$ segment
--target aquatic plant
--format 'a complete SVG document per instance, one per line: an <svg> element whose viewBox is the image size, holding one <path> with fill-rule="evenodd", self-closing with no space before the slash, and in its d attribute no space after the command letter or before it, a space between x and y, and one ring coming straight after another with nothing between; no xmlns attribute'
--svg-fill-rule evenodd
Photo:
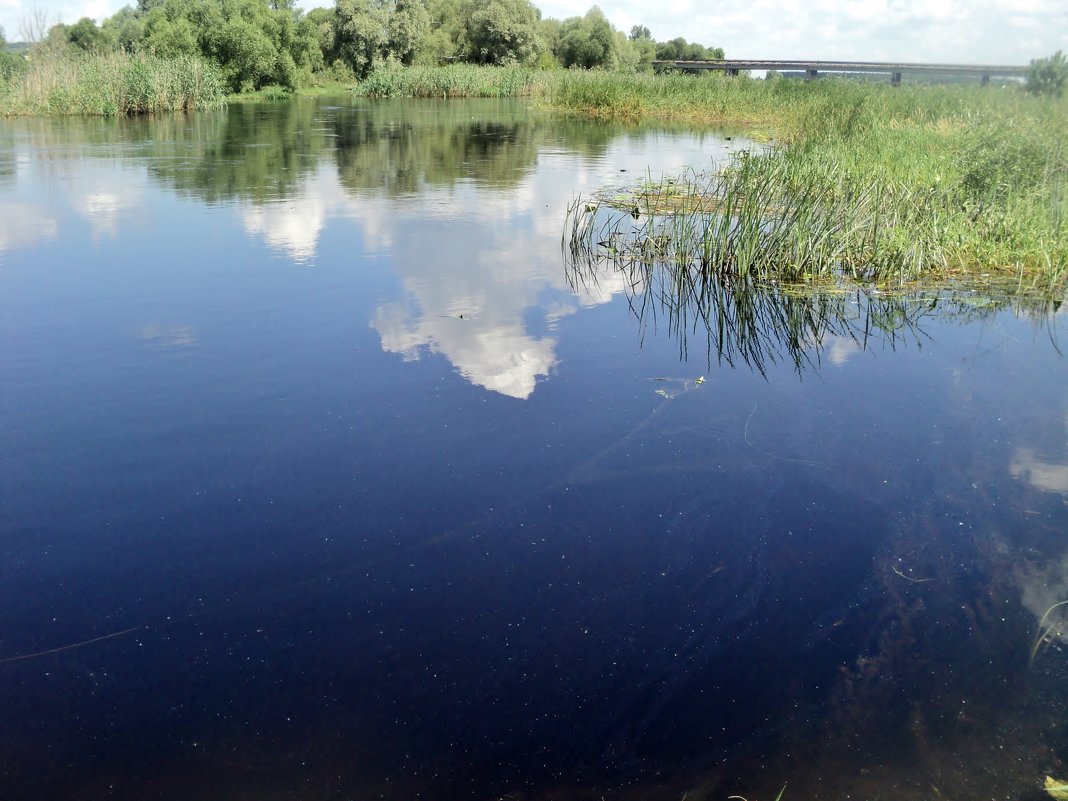
<svg viewBox="0 0 1068 801"><path fill-rule="evenodd" d="M1057 624L1049 620L1052 613L1059 608L1068 605L1068 599L1051 605L1044 613L1039 622L1037 631L1030 654L1030 663L1033 663L1043 645L1048 643L1061 633L1057 630Z"/></svg>
<svg viewBox="0 0 1068 801"><path fill-rule="evenodd" d="M479 66L459 63L436 67L424 66L401 67L397 65L384 66L373 71L354 88L357 95L380 98L393 97L455 98L466 97L511 97L544 96L552 79L552 73L519 66Z"/></svg>
<svg viewBox="0 0 1068 801"><path fill-rule="evenodd" d="M1044 788L1048 795L1055 799L1063 801L1068 799L1068 782L1060 781L1056 780L1049 776L1045 776L1045 781Z"/></svg>
<svg viewBox="0 0 1068 801"><path fill-rule="evenodd" d="M841 267L859 278L883 277L892 269L904 274L935 261L945 265L947 256L929 234L932 215L925 198L896 198L894 187L874 182L859 187L843 181L842 171L776 151L750 156L719 172L686 174L643 186L620 205L619 196L596 196L592 203L579 199L569 210L573 248L594 255L600 252L616 260L667 261L715 274L793 280L828 274ZM912 236L901 235L905 226ZM893 216L884 212L891 205ZM630 213L612 214L613 209Z"/></svg>
<svg viewBox="0 0 1068 801"><path fill-rule="evenodd" d="M120 116L167 111L205 110L222 106L224 102L224 88L218 68L209 62L193 57L160 58L145 54L112 53L104 54L79 54L42 52L5 86L0 86L0 115L69 115Z"/></svg>
<svg viewBox="0 0 1068 801"><path fill-rule="evenodd" d="M691 339L696 335L703 341L707 361L736 366L744 364L764 374L771 365L784 360L800 371L818 364L820 346L837 336L864 350L875 336L892 347L905 336L919 338L919 323L930 305L857 290L846 292L830 288L798 291L749 278L742 280L699 271L667 260L658 262L642 260L608 264L587 260L580 254L568 254L568 279L574 288L595 284L605 270L624 273L628 302L644 336L650 328L664 327L678 343L681 358L689 358Z"/></svg>
<svg viewBox="0 0 1068 801"><path fill-rule="evenodd" d="M911 280L926 274L981 276L990 272L1023 276L1051 285L1062 284L1068 269L1068 132L1061 122L1068 113L1065 101L1032 97L1021 91L991 92L975 87L888 86L839 80L817 82L736 80L723 77L566 75L554 80L551 99L556 108L605 119L684 119L700 123L743 122L760 138L773 137L772 147L718 168L665 179L634 206L656 217L639 235L670 244L673 257L705 264L706 268L791 279L840 271L867 280ZM591 204L589 198L573 207L571 215ZM687 203L671 205L682 193ZM602 195L591 200L594 206L607 199Z"/></svg>
<svg viewBox="0 0 1068 801"><path fill-rule="evenodd" d="M721 169L708 172L689 172L618 191L607 190L571 203L565 224L571 252L618 262L670 262L717 275L795 281L846 275L859 281L904 282L932 275L943 277L976 271L1036 277L1055 287L1068 271L1068 232L1063 213L1064 174L1046 177L1045 168L1028 163L1011 174L1040 170L1025 195L1009 194L1002 203L997 198L1007 179L991 178L988 192L964 183L918 188L879 174L863 176L828 152L816 157L804 147L746 154Z"/></svg>
<svg viewBox="0 0 1068 801"><path fill-rule="evenodd" d="M782 788L777 795L774 801L781 801L785 792L786 786L785 783ZM728 801L732 799L736 799L739 801L749 801L745 797L738 795L732 795L728 797Z"/></svg>
<svg viewBox="0 0 1068 801"><path fill-rule="evenodd" d="M691 195L678 185L646 184L642 196L616 194L573 210L562 244L568 282L574 290L590 295L603 280L614 286L623 285L632 314L639 322L642 338L650 328L664 328L678 343L681 358L688 358L693 338L702 339L708 363L745 364L762 373L772 364L785 360L799 372L818 365L822 347L835 340L864 351L874 342L890 348L924 339L923 322L930 315L967 322L982 320L1007 307L1040 323L1047 322L1060 306L1060 298L1013 283L1011 293L1003 284L991 283L997 294L976 293L973 281L963 291L955 281L944 285L906 284L893 291L856 282L839 271L822 279L806 273L790 283L773 271L719 269L737 255L758 267L765 264L759 246L760 226L751 235L758 244L736 243L730 226L737 216L724 214L719 201L711 204L703 195ZM683 216L713 214L725 229L724 242L679 249L677 231L656 227L660 215L645 210L666 207ZM637 196L637 203L629 214L627 210ZM718 254L718 263L707 254Z"/></svg>

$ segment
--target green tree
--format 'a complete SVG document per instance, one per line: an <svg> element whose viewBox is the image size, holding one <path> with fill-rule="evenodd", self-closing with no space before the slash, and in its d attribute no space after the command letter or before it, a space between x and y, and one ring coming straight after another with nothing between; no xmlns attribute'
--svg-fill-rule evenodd
<svg viewBox="0 0 1068 801"><path fill-rule="evenodd" d="M630 40L630 48L633 55L634 65L635 70L640 71L649 71L653 69L653 62L656 58L656 45L652 38L645 36Z"/></svg>
<svg viewBox="0 0 1068 801"><path fill-rule="evenodd" d="M144 15L144 48L160 56L198 54L218 62L230 91L248 91L272 84L293 88L313 71L323 66L323 55L314 25L282 0L163 0Z"/></svg>
<svg viewBox="0 0 1068 801"><path fill-rule="evenodd" d="M132 52L139 48L144 37L144 24L143 17L137 10L130 6L126 6L101 23L101 28L109 48Z"/></svg>
<svg viewBox="0 0 1068 801"><path fill-rule="evenodd" d="M17 53L10 52L6 50L6 42L2 26L0 26L0 84L9 79L22 70L25 64L25 59Z"/></svg>
<svg viewBox="0 0 1068 801"><path fill-rule="evenodd" d="M469 0L465 3L466 21L464 52L467 60L477 63L500 64L530 63L535 60L539 51L538 26L540 15L537 9L527 0Z"/></svg>
<svg viewBox="0 0 1068 801"><path fill-rule="evenodd" d="M1049 57L1031 60L1027 75L1026 90L1033 94L1059 97L1063 94L1065 85L1068 80L1068 61L1062 51L1058 51Z"/></svg>
<svg viewBox="0 0 1068 801"><path fill-rule="evenodd" d="M461 56L466 35L465 15L466 13L465 0L427 0L427 8L429 19L429 30L417 59L423 63L434 64L456 59Z"/></svg>
<svg viewBox="0 0 1068 801"><path fill-rule="evenodd" d="M389 37L389 10L374 0L337 0L335 23L335 45L338 57L350 67L358 78L364 78L382 59Z"/></svg>
<svg viewBox="0 0 1068 801"><path fill-rule="evenodd" d="M46 48L53 51L64 50L69 47L70 43L69 32L70 26L63 23L57 23L49 28L42 44Z"/></svg>
<svg viewBox="0 0 1068 801"><path fill-rule="evenodd" d="M144 16L144 34L143 43L146 50L161 57L172 58L185 55L195 55L201 51L198 27L188 15L193 6L171 0L155 5Z"/></svg>
<svg viewBox="0 0 1068 801"><path fill-rule="evenodd" d="M656 55L657 59L681 60L717 60L723 58L723 48L709 48L697 43L690 43L683 37L676 38L656 45Z"/></svg>
<svg viewBox="0 0 1068 801"><path fill-rule="evenodd" d="M652 40L652 37L650 29L644 25L636 25L631 28L629 36L631 41L646 40Z"/></svg>
<svg viewBox="0 0 1068 801"><path fill-rule="evenodd" d="M88 17L83 17L67 29L67 37L70 44L79 49L88 52L97 52L107 49L106 36L96 24L94 20Z"/></svg>
<svg viewBox="0 0 1068 801"><path fill-rule="evenodd" d="M311 28L319 47L320 53L324 63L331 63L336 59L335 38L335 30L336 8L326 8L318 7L309 11L305 18Z"/></svg>
<svg viewBox="0 0 1068 801"><path fill-rule="evenodd" d="M577 66L585 68L602 67L611 69L618 65L619 58L617 42L614 29L597 6L593 6L584 17L569 18L562 23L556 54L562 65L566 67Z"/></svg>
<svg viewBox="0 0 1068 801"><path fill-rule="evenodd" d="M396 4L390 16L387 28L388 39L387 46L390 55L405 65L410 65L414 60L417 53L422 47L430 29L430 18L424 0L396 0Z"/></svg>
<svg viewBox="0 0 1068 801"><path fill-rule="evenodd" d="M251 91L270 82L293 87L295 80L295 66L290 55L276 48L265 31L250 20L238 16L227 20L218 29L209 32L206 38L207 48L222 68L227 82L234 90Z"/></svg>

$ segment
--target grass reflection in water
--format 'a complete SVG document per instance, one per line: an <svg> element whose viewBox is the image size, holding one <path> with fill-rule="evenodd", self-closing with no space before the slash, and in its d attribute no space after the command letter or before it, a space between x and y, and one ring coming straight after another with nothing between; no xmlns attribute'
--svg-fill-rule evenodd
<svg viewBox="0 0 1068 801"><path fill-rule="evenodd" d="M825 251L810 223L770 209L780 208L771 197L737 194L729 179L715 187L698 189L665 181L629 195L605 194L591 201L577 200L569 210L561 247L571 288L591 292L604 280L623 287L644 335L649 327L665 327L678 342L681 358L689 355L689 336L700 333L706 336L707 361L736 366L744 364L764 374L770 365L786 359L799 371L817 365L830 339L845 339L861 350L923 341L925 317L970 322L985 319L1006 308L1037 321L1049 321L1064 300L1062 289L1025 286L1016 281L977 277L964 285L944 275L940 281L881 283L853 280L853 275L874 278L867 269L847 273L830 265L842 265L846 255L834 248ZM827 223L836 214L822 211Z"/></svg>

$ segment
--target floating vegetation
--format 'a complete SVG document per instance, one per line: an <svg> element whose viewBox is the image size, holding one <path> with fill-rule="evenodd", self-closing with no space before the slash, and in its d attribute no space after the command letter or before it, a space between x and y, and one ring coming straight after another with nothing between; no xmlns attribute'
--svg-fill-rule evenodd
<svg viewBox="0 0 1068 801"><path fill-rule="evenodd" d="M669 388L662 387L655 390L655 394L669 400L676 398L700 387L706 380L704 376L701 376L696 379L678 378L656 377L651 380L667 384Z"/></svg>

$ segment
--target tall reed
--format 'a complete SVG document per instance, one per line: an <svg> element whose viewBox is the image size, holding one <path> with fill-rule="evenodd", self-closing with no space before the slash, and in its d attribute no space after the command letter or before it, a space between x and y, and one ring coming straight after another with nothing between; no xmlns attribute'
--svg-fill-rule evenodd
<svg viewBox="0 0 1068 801"><path fill-rule="evenodd" d="M575 203L569 214L574 247L610 260L657 259L690 264L706 272L795 280L843 274L859 280L908 281L932 274L944 276L1007 274L1057 287L1068 279L1068 132L1061 122L1068 105L1026 97L1022 92L939 87L890 88L849 82L756 81L692 78L633 78L613 83L604 77L569 77L560 84L573 104L578 93L602 110L639 105L632 90L641 83L661 98L676 91L690 102L699 95L715 103L733 97L739 114L775 115L786 142L747 153L716 171L668 178L632 192L634 203L615 204L609 192ZM779 112L764 106L769 99L788 101ZM626 213L637 210L637 223Z"/></svg>
<svg viewBox="0 0 1068 801"><path fill-rule="evenodd" d="M0 87L0 115L81 115L114 116L182 110L202 110L220 107L225 103L224 87L218 68L210 62L191 57L164 59L144 54L113 53L78 56L43 52L33 55L25 70Z"/></svg>
<svg viewBox="0 0 1068 801"><path fill-rule="evenodd" d="M849 341L860 351L873 346L895 348L923 339L923 323L928 317L970 323L989 318L1006 307L1041 324L1048 324L1060 307L1059 299L1032 293L1000 294L990 297L951 285L911 286L900 292L888 292L843 281L828 281L800 285L739 274L706 271L684 260L621 257L611 262L565 246L566 277L573 290L592 293L602 280L618 287L620 275L630 309L645 335L649 329L662 329L677 342L682 359L690 358L695 348L704 347L708 364L745 365L763 374L775 363L786 362L799 372L818 367L823 349L833 340Z"/></svg>
<svg viewBox="0 0 1068 801"><path fill-rule="evenodd" d="M356 94L371 97L413 97L434 98L489 97L495 98L514 97L545 96L552 79L552 73L515 66L508 67L480 66L459 63L442 66L384 67L374 71L355 88Z"/></svg>

